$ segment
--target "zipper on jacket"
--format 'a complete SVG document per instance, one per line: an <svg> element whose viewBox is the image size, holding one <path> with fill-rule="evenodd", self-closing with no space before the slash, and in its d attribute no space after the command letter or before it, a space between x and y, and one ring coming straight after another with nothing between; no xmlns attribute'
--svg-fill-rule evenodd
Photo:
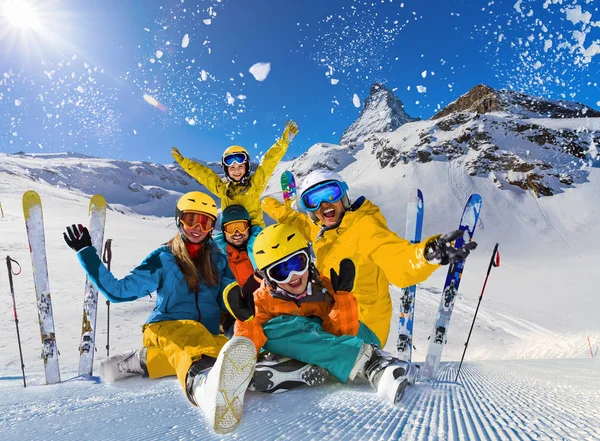
<svg viewBox="0 0 600 441"><path fill-rule="evenodd" d="M197 321L200 322L201 322L201 312L199 307L198 292L198 290L195 294L195 305L198 312L198 317Z"/></svg>

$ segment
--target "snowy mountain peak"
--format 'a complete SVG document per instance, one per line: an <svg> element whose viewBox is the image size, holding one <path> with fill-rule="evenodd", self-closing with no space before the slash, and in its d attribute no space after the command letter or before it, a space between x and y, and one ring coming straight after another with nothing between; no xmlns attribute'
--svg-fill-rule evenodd
<svg viewBox="0 0 600 441"><path fill-rule="evenodd" d="M466 112L481 114L496 112L509 114L522 118L567 118L600 117L600 112L579 103L561 100L552 100L528 95L518 92L503 89L498 91L484 84L479 84L440 111L431 118L433 120L442 118L453 113Z"/></svg>
<svg viewBox="0 0 600 441"><path fill-rule="evenodd" d="M374 133L391 132L406 123L418 120L418 118L413 118L404 111L404 105L400 99L389 89L381 83L376 82L371 86L369 96L365 99L359 117L349 128L345 130L341 137L340 144L344 145L358 140L361 138Z"/></svg>
<svg viewBox="0 0 600 441"><path fill-rule="evenodd" d="M64 152L48 153L31 153L20 151L9 155L46 159L63 158L95 158L92 156L81 153L68 151Z"/></svg>

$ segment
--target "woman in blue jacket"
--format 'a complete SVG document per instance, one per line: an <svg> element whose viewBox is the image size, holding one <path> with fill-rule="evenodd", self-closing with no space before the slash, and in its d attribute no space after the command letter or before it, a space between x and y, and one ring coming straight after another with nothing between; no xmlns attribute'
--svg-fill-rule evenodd
<svg viewBox="0 0 600 441"><path fill-rule="evenodd" d="M102 263L91 243L90 235L87 229L81 225L68 227L64 237L67 244L77 252L77 256L88 277L101 293L113 303L132 301L156 292L156 305L143 327L143 349L112 357L102 362L100 369L103 380L111 382L133 374L147 374L153 378L176 374L190 401L196 405L192 391L195 375L213 365L221 349L229 339L220 333L221 311L227 311L222 299L230 289L239 289L225 257L218 249L211 237L217 216L217 208L214 200L203 192L191 192L182 196L177 203L175 218L179 232L167 243L154 251L126 277L120 280L114 277Z"/></svg>

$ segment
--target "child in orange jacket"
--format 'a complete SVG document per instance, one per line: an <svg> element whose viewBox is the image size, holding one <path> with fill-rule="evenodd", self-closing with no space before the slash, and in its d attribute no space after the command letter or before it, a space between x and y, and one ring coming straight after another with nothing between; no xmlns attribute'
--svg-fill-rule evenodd
<svg viewBox="0 0 600 441"><path fill-rule="evenodd" d="M228 310L237 318L233 339L250 339L259 353L260 349L324 368L343 383L354 378L360 373L369 380L375 390L393 404L399 401L408 382L410 363L403 362L380 351L374 343L378 339L358 319L357 303L352 293L355 275L355 265L350 259L341 260L339 274L332 268L329 279L320 278L312 261L309 244L297 229L289 225L275 224L264 229L256 238L253 251L258 272L262 278L259 288L249 295L248 288L254 280L248 282L243 291L235 290L225 296L224 301ZM268 370L261 373L257 368L254 378L258 390L263 390L258 383L277 383L277 372Z"/></svg>

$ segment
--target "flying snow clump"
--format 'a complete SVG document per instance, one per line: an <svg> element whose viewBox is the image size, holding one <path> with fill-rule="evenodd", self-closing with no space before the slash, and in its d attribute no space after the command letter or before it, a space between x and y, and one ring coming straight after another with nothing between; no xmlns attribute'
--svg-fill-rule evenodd
<svg viewBox="0 0 600 441"><path fill-rule="evenodd" d="M256 63L250 67L249 72L253 75L256 80L261 82L265 80L269 74L271 69L271 64L267 62L267 63L260 62Z"/></svg>

